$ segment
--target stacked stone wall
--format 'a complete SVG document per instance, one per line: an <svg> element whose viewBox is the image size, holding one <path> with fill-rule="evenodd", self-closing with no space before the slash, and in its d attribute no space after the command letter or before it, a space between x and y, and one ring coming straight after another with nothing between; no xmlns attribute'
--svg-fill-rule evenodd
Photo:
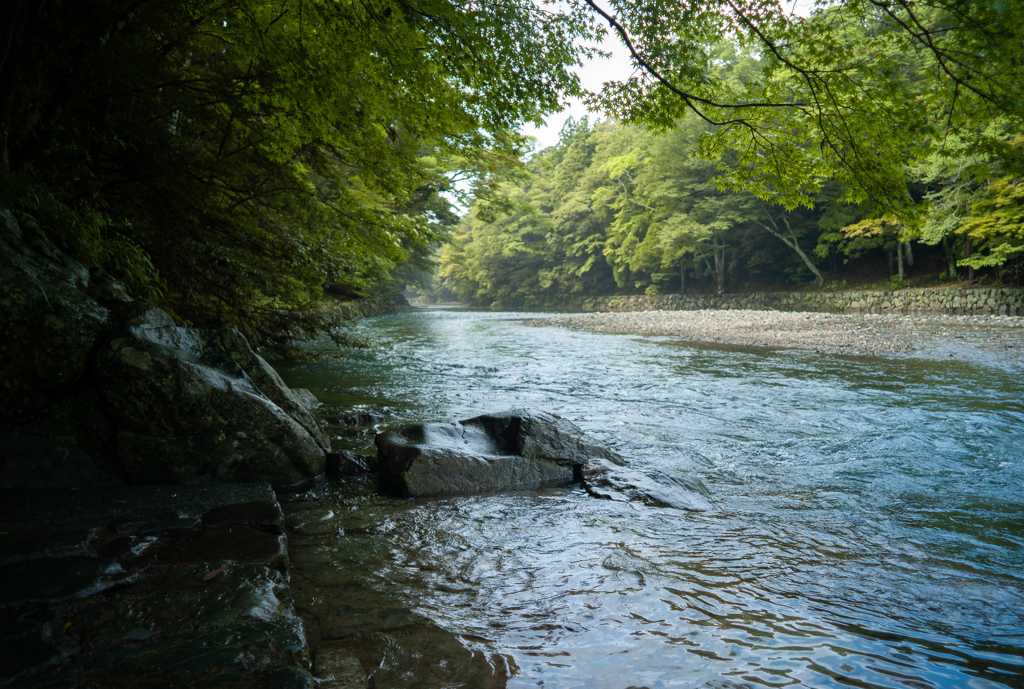
<svg viewBox="0 0 1024 689"><path fill-rule="evenodd" d="M661 310L739 309L825 312L863 314L946 315L997 315L1024 316L1024 288L921 288L892 291L794 292L761 292L719 295L662 295L654 297L643 295L604 297L586 300L582 306L586 311L638 311Z"/></svg>

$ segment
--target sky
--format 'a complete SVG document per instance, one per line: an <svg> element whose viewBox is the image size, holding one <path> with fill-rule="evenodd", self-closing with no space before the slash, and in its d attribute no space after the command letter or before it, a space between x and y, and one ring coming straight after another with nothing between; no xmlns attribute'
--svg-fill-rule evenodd
<svg viewBox="0 0 1024 689"><path fill-rule="evenodd" d="M611 58L597 58L585 61L584 65L575 70L579 77L584 88L595 92L600 91L603 84L608 81L626 81L633 72L628 50L613 31L609 30L600 46L603 51L611 53ZM554 113L545 118L545 124L541 128L527 123L519 132L537 138L536 151L556 144L562 127L569 115L576 119L588 114L587 109L579 99L567 99L565 109L558 113ZM815 0L782 0L782 5L792 15L804 17L808 16L814 7ZM592 121L602 113L590 113Z"/></svg>
<svg viewBox="0 0 1024 689"><path fill-rule="evenodd" d="M633 72L628 51L617 38L608 33L600 46L602 50L612 53L610 58L596 58L585 61L584 65L575 70L579 76L583 87L591 91L600 91L603 84L608 81L625 81ZM571 98L566 100L566 107L561 112L552 114L545 118L545 125L541 127L529 124L520 129L521 133L535 137L537 141L535 151L557 144L559 133L569 116L578 119L589 113L580 99ZM590 113L591 120L601 116L600 113Z"/></svg>

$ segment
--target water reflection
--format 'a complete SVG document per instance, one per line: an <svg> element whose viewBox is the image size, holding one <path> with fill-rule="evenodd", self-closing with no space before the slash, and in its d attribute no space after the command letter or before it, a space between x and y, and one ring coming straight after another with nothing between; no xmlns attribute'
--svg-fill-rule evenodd
<svg viewBox="0 0 1024 689"><path fill-rule="evenodd" d="M952 362L874 359L684 345L665 338L641 338L523 327L510 314L432 311L373 319L362 324L382 346L340 360L284 367L288 383L312 389L336 414L359 408L385 412L395 420L460 418L516 406L536 407L568 417L649 474L698 476L710 487L716 509L706 514L595 500L575 489L423 502L381 499L363 482L325 487L312 501L291 504L296 586L309 592L306 611L322 617L327 644L352 645L366 673L374 663L390 664L389 686L428 686L413 661L392 638L388 657L372 632L399 618L421 643L433 628L458 635L461 657L448 645L436 651L457 666L436 684L461 675L468 686L515 687L712 687L769 686L957 687L1024 686L1024 545L1021 439L1024 387L1011 370ZM371 623L348 616L354 598L365 600ZM367 449L368 437L347 441L354 450Z"/></svg>

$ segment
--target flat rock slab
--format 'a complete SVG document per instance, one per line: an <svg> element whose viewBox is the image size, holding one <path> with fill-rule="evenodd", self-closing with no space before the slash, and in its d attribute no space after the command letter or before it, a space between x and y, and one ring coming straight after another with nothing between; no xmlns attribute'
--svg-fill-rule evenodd
<svg viewBox="0 0 1024 689"><path fill-rule="evenodd" d="M378 450L379 480L382 490L393 495L415 497L433 497L514 490L526 490L578 482L592 496L615 501L641 501L651 505L694 511L708 511L713 508L706 488L698 479L668 475L658 471L644 473L628 467L621 457L587 439L581 429L569 421L548 413L516 409L455 422L417 424L377 435L375 442Z"/></svg>
<svg viewBox="0 0 1024 689"><path fill-rule="evenodd" d="M286 544L283 536L266 533L246 525L236 525L199 529L171 539L160 547L148 549L153 553L153 561L160 563L191 563L196 564L222 562L263 565L285 571L287 559Z"/></svg>
<svg viewBox="0 0 1024 689"><path fill-rule="evenodd" d="M580 468L580 481L588 493L595 497L621 502L638 501L654 506L675 508L693 512L707 512L713 509L708 489L699 478L674 476L659 472L648 475L627 467L618 466L597 458Z"/></svg>
<svg viewBox="0 0 1024 689"><path fill-rule="evenodd" d="M210 484L199 486L131 487L0 492L0 685L16 687L114 687L161 686L216 687L313 687L304 631L291 603L282 512L272 489L266 484L226 485Z"/></svg>
<svg viewBox="0 0 1024 689"><path fill-rule="evenodd" d="M534 489L547 486L569 484L576 478L577 470L595 456L619 465L623 461L609 451L587 441L581 429L564 419L548 413L525 410L511 410L477 417L457 422L417 424L376 435L381 485L386 492L402 496L428 497L498 491Z"/></svg>

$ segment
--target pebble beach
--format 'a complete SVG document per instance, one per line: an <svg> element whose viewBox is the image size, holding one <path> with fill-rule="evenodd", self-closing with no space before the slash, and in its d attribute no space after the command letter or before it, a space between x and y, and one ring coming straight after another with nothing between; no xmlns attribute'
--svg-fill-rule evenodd
<svg viewBox="0 0 1024 689"><path fill-rule="evenodd" d="M911 316L884 314L849 315L828 313L730 309L724 310L606 312L566 315L525 321L528 325L565 327L574 330L626 334L671 336L683 341L772 348L795 348L827 353L867 356L921 356L929 358L974 358L979 351L1002 358L1024 361L1024 318L1005 316Z"/></svg>

